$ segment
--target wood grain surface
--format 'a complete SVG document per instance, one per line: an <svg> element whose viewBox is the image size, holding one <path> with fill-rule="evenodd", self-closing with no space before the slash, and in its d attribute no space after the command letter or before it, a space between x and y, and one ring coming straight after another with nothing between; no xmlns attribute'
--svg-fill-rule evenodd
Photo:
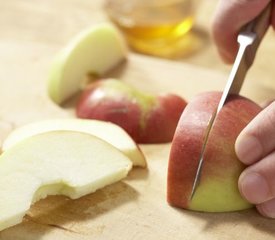
<svg viewBox="0 0 275 240"><path fill-rule="evenodd" d="M50 197L35 204L27 214L22 224L0 232L0 240L36 240L109 239L125 239L167 240L171 239L196 240L236 239L249 240L263 239L267 240L275 238L274 220L264 219L254 209L240 212L219 214L197 213L173 208L166 203L166 175L170 144L142 145L141 149L145 153L148 163L148 169L134 169L124 181L117 183L77 200L71 200L61 196ZM106 17L101 9L102 1L94 0L55 0L43 0L39 1L31 0L12 0L8 1L0 0L0 73L0 142L14 128L23 124L49 118L65 118L74 116L73 105L61 107L55 105L47 96L46 85L49 68L55 54L74 34L96 22L106 21ZM227 77L226 72L219 72L214 67L203 68L193 62L198 56L177 62L131 54L127 62L108 75L130 83L141 90L157 93L171 92L179 94L188 100L201 91L222 90ZM274 90L261 82L256 75L249 75L251 80L246 82L242 93L259 103L274 96ZM214 61L209 54L208 62ZM207 58L204 54L202 50L202 58ZM265 76L273 72L268 71Z"/></svg>

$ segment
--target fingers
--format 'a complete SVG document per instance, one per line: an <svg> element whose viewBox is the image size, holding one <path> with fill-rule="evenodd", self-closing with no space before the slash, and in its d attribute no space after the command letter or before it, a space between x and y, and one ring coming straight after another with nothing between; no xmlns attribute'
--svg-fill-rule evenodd
<svg viewBox="0 0 275 240"><path fill-rule="evenodd" d="M267 217L275 218L275 158L275 152L273 152L259 162L247 168L241 175L239 179L239 188L241 193L245 199L254 204L257 204L257 208L259 212L263 215Z"/></svg>
<svg viewBox="0 0 275 240"><path fill-rule="evenodd" d="M273 199L263 203L256 206L257 209L263 216L271 218L275 218L275 198Z"/></svg>
<svg viewBox="0 0 275 240"><path fill-rule="evenodd" d="M275 218L275 102L273 101L257 116L255 117L241 133L237 139L235 147L237 155L241 161L248 165L253 164L246 169L241 175L239 179L239 188L241 193L248 201L257 205L256 207L261 214L268 217Z"/></svg>
<svg viewBox="0 0 275 240"><path fill-rule="evenodd" d="M237 39L237 35L241 27L257 16L267 5L270 0L220 0L216 12L213 22L213 27L212 29L213 33L213 37L216 44L219 52L224 61L228 63L232 63L236 55L238 47ZM275 18L273 18L274 22L275 27Z"/></svg>
<svg viewBox="0 0 275 240"><path fill-rule="evenodd" d="M259 204L270 200L275 197L275 177L274 179L275 171L275 151L260 161L255 164L248 167L241 175L239 179L239 188L243 196L250 202L255 204Z"/></svg>
<svg viewBox="0 0 275 240"><path fill-rule="evenodd" d="M273 102L267 107L253 119L241 133L238 137L236 141L235 147L236 153L239 159L244 163L249 165L254 163L260 160L274 150L275 150L275 102ZM275 177L275 170L273 173Z"/></svg>

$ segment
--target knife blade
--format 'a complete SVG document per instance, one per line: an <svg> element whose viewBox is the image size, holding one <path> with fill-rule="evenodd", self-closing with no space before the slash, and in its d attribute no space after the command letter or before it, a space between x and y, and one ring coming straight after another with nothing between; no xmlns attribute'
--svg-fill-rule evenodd
<svg viewBox="0 0 275 240"><path fill-rule="evenodd" d="M237 40L239 44L239 49L234 63L228 79L222 94L221 98L217 107L209 120L204 136L202 148L197 169L192 188L192 191L190 197L191 201L199 185L204 160L204 156L210 133L214 125L217 116L223 107L230 94L238 94L240 91L244 81L246 75L249 69L253 63L256 55L257 50L270 24L270 20L272 7L272 1L271 1L260 14L259 16L258 16L242 28L238 36Z"/></svg>

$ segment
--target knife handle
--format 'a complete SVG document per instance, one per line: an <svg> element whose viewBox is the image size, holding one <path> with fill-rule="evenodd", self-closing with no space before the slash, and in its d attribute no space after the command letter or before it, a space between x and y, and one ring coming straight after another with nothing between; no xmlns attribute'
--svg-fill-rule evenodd
<svg viewBox="0 0 275 240"><path fill-rule="evenodd" d="M270 24L271 18L272 5L273 5L271 0L268 4L260 14L254 19L246 25L245 25L241 31L241 35L243 33L255 33L257 36L259 42L262 39L266 32Z"/></svg>
<svg viewBox="0 0 275 240"><path fill-rule="evenodd" d="M256 18L243 27L238 36L239 48L238 52L227 83L223 94L220 102L218 106L218 112L222 108L229 94L238 94L240 91L244 81L246 75L249 69L253 63L256 55L257 50L270 24L270 20L272 7L272 1L271 0L267 6L264 9Z"/></svg>
<svg viewBox="0 0 275 240"><path fill-rule="evenodd" d="M240 45L240 46L245 45L246 47L246 51L244 55L245 68L248 69L253 64L255 57L256 53L263 38L266 32L270 25L272 8L272 2L274 1L270 1L268 4L260 14L254 19L242 28L238 36L238 41Z"/></svg>

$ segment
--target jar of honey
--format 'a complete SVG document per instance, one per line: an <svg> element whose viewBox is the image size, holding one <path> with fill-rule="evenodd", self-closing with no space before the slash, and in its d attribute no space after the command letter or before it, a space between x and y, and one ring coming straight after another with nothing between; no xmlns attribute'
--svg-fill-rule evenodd
<svg viewBox="0 0 275 240"><path fill-rule="evenodd" d="M193 39L190 33L194 23L195 13L195 4L197 0L105 0L105 8L110 18L121 30L124 34L129 45L133 49L138 52L161 57L172 58L177 57L186 53L192 48L192 43Z"/></svg>

